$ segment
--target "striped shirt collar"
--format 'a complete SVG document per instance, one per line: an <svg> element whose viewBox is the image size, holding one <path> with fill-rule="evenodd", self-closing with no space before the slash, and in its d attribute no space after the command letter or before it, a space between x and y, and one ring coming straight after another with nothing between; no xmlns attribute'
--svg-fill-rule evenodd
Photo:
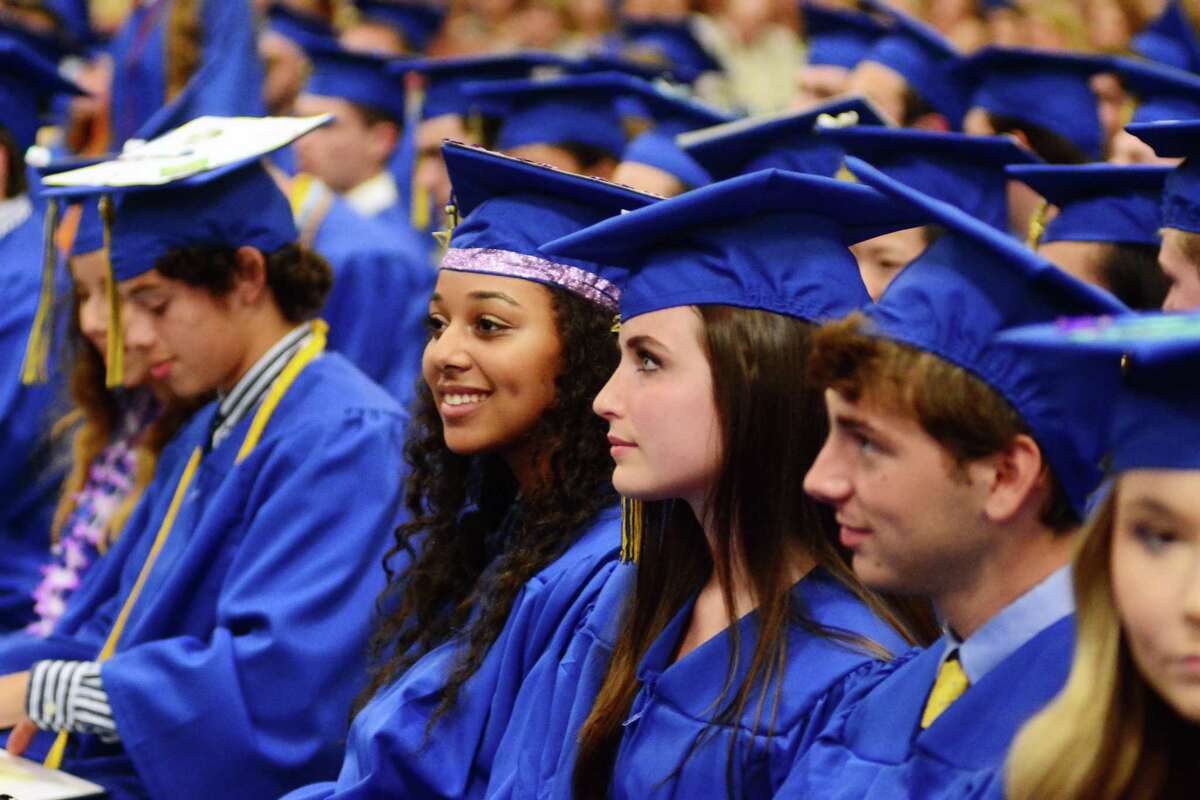
<svg viewBox="0 0 1200 800"><path fill-rule="evenodd" d="M220 397L210 442L212 448L218 447L248 413L258 405L294 355L308 342L312 335L312 326L305 322L291 331L274 344L246 373L227 394Z"/></svg>

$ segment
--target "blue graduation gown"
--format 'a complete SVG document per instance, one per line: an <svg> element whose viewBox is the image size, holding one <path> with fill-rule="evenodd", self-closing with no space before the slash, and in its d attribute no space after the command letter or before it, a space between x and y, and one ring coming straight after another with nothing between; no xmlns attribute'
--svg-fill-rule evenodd
<svg viewBox="0 0 1200 800"><path fill-rule="evenodd" d="M182 120L204 115L241 116L261 116L264 112L262 96L263 68L258 55L252 4L249 0L202 0L198 21L203 37L199 63L186 88L188 108ZM160 0L135 7L110 43L110 51L114 64L111 101L112 149L119 149L122 143L136 134L167 103L166 52L165 34L174 0Z"/></svg>
<svg viewBox="0 0 1200 800"><path fill-rule="evenodd" d="M329 324L329 348L342 353L406 407L413 399L427 336L425 321L436 275L435 271L421 262L414 251L395 244L396 235L378 222L357 214L343 199L334 198L313 239L313 248L328 260L334 272L334 283L321 315Z"/></svg>
<svg viewBox="0 0 1200 800"><path fill-rule="evenodd" d="M364 652L374 600L385 583L380 563L400 514L404 414L388 396L338 354L328 354L310 363L283 397L255 450L240 465L233 462L252 420L245 418L222 444L205 455L113 657L101 669L121 741L112 746L90 736L73 737L62 768L105 785L113 798L268 798L337 773L349 704L365 676ZM203 408L164 451L157 474L113 551L97 565L49 640L17 635L0 640L0 673L23 669L43 658L94 659L141 568L193 447L207 439L216 408Z"/></svg>
<svg viewBox="0 0 1200 800"><path fill-rule="evenodd" d="M498 639L494 642L478 671L462 687L455 708L437 723L426 745L425 727L440 700L445 680L460 652L457 642L448 642L423 657L390 686L380 692L357 716L351 729L341 773L336 783L311 786L287 796L289 800L316 800L320 798L475 798L483 796L497 747L512 714L513 703L534 663L546 653L557 661L602 585L616 566L620 540L619 512L614 508L601 513L593 525L563 555L532 579L522 590Z"/></svg>
<svg viewBox="0 0 1200 800"><path fill-rule="evenodd" d="M1062 690L1071 666L1074 632L1073 615L1049 626L999 664L951 705L927 730L918 725L942 659L940 646L919 650L877 674L874 685L856 702L844 704L800 761L781 792L781 796L841 799L961 798L975 796L994 787L1011 742L1022 725Z"/></svg>
<svg viewBox="0 0 1200 800"><path fill-rule="evenodd" d="M60 465L53 464L48 440L62 386L54 351L47 364L50 380L43 385L23 386L19 377L38 304L41 281L43 216L36 208L28 219L0 240L0 313L0 499L0 614L0 633L18 629L34 620L32 590L40 579L39 567L49 559L49 530L63 472Z"/></svg>

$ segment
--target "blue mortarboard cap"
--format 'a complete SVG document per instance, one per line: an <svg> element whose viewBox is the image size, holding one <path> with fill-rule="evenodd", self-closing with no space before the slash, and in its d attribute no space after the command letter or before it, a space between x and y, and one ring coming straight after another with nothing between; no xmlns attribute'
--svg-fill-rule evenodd
<svg viewBox="0 0 1200 800"><path fill-rule="evenodd" d="M607 277L607 269L595 261L563 258L548 260L538 248L552 239L571 234L601 220L655 202L658 198L598 179L583 177L464 144L449 142L443 145L443 155L453 188L454 205L462 218L452 231L449 248L443 258L441 268L513 277L559 286L615 310L620 291Z"/></svg>
<svg viewBox="0 0 1200 800"><path fill-rule="evenodd" d="M1105 447L1114 473L1134 469L1200 469L1200 405L1195 401L1200 392L1200 314L1145 313L1118 317L1075 318L1053 323L1017 328L1003 333L999 339L1018 351L1038 354L1038 358L1090 362L1096 366L1089 372L1102 376L1103 383L1092 382L1092 391L1104 397L1112 407L1107 426Z"/></svg>
<svg viewBox="0 0 1200 800"><path fill-rule="evenodd" d="M820 129L820 135L838 143L847 153L863 159L890 177L925 194L948 203L1002 231L1009 230L1006 165L1038 163L1041 159L1008 136L980 136L909 129L855 126L847 128Z"/></svg>
<svg viewBox="0 0 1200 800"><path fill-rule="evenodd" d="M702 166L680 148L674 137L665 134L658 131L648 131L635 138L626 148L622 156L622 161L644 164L661 170L675 177L688 189L692 189L707 185L712 182L712 178Z"/></svg>
<svg viewBox="0 0 1200 800"><path fill-rule="evenodd" d="M672 135L700 128L705 128L731 121L732 116L679 93L670 91L647 81L628 75L626 90L617 99L617 107L622 116L648 119L658 131Z"/></svg>
<svg viewBox="0 0 1200 800"><path fill-rule="evenodd" d="M850 69L863 59L875 42L887 32L887 28L870 15L851 10L827 7L805 2L801 7L807 46L807 60L810 64L839 66Z"/></svg>
<svg viewBox="0 0 1200 800"><path fill-rule="evenodd" d="M623 320L669 307L716 304L765 310L816 322L840 317L870 302L849 245L867 238L916 224L915 215L867 187L822 177L767 170L716 183L599 224L546 245L542 251L556 255L598 259L620 264L627 272L622 282L621 312Z"/></svg>
<svg viewBox="0 0 1200 800"><path fill-rule="evenodd" d="M895 21L892 30L878 40L862 59L882 64L900 74L911 88L936 111L945 116L953 128L958 129L968 108L968 86L955 69L962 61L962 55L943 36L920 20L882 3L874 2L867 5Z"/></svg>
<svg viewBox="0 0 1200 800"><path fill-rule="evenodd" d="M883 125L883 120L868 101L858 96L831 101L804 111L794 111L751 117L703 130L680 135L678 140L683 149L717 181L745 173L772 168L832 177L840 167L844 152L834 141L814 134L818 124L849 125Z"/></svg>
<svg viewBox="0 0 1200 800"><path fill-rule="evenodd" d="M1013 165L1007 169L1009 176L1025 183L1058 208L1058 213L1046 226L1041 242L1068 241L1101 242L1159 245L1161 193L1171 168L1163 166L1132 166L1105 164L1080 165Z"/></svg>
<svg viewBox="0 0 1200 800"><path fill-rule="evenodd" d="M43 0L43 7L54 15L60 27L67 46L71 51L78 51L81 47L90 43L94 37L87 0Z"/></svg>
<svg viewBox="0 0 1200 800"><path fill-rule="evenodd" d="M293 41L306 50L318 43L336 43L336 32L328 20L321 16L300 11L280 2L273 2L267 10L267 26L272 30Z"/></svg>
<svg viewBox="0 0 1200 800"><path fill-rule="evenodd" d="M388 26L400 33L411 52L420 53L426 51L432 40L440 31L446 16L446 8L431 4L414 0L354 0L354 4L364 19Z"/></svg>
<svg viewBox="0 0 1200 800"><path fill-rule="evenodd" d="M464 92L464 87L472 82L526 79L540 72L561 72L568 62L563 57L547 52L528 51L508 54L446 58L430 58L393 62L389 68L394 75L400 76L412 71L423 76L426 82L421 114L423 120L450 114L465 116L477 108L475 101Z"/></svg>
<svg viewBox="0 0 1200 800"><path fill-rule="evenodd" d="M974 86L969 105L1032 124L1065 138L1092 160L1101 160L1104 140L1097 99L1090 86L1090 78L1096 74L1113 70L1111 58L1086 54L1016 48L986 47L963 62L961 73L971 78Z"/></svg>
<svg viewBox="0 0 1200 800"><path fill-rule="evenodd" d="M1084 386L1063 379L1061 365L1050 359L1019 356L995 343L996 334L1005 328L1053 320L1063 316L1124 313L1127 309L1113 297L1068 275L1012 238L966 214L954 206L911 189L852 156L846 164L859 179L904 203L947 231L896 277L876 303L865 311L876 333L934 354L978 376L1011 404L1033 433L1076 509L1082 513L1088 496L1099 479L1099 434L1094 421L1078 412L1091 398Z"/></svg>
<svg viewBox="0 0 1200 800"><path fill-rule="evenodd" d="M89 200L81 203L81 213L77 229L71 245L70 253L72 257L95 252L104 248L104 228L97 203Z"/></svg>
<svg viewBox="0 0 1200 800"><path fill-rule="evenodd" d="M1181 157L1185 160L1172 170L1167 177L1162 193L1161 216L1162 226L1200 234L1200 157L1200 118L1192 120L1165 121L1128 125L1126 130L1149 144L1160 157Z"/></svg>
<svg viewBox="0 0 1200 800"><path fill-rule="evenodd" d="M1113 63L1127 89L1135 95L1138 101L1131 120L1135 123L1200 118L1200 77L1187 71L1156 63L1127 58L1115 57Z"/></svg>
<svg viewBox="0 0 1200 800"><path fill-rule="evenodd" d="M468 96L486 106L491 112L502 113L503 121L497 136L496 147L502 150L533 144L563 145L572 144L587 145L618 158L626 144L626 137L616 100L630 91L629 86L637 80L619 73L595 73L544 80L491 81L468 84L462 88Z"/></svg>
<svg viewBox="0 0 1200 800"><path fill-rule="evenodd" d="M1140 32L1134 36L1131 42L1131 50L1142 57L1178 68L1194 72L1200 71L1200 43L1183 9L1176 0L1168 0L1161 14L1153 20Z"/></svg>
<svg viewBox="0 0 1200 800"><path fill-rule="evenodd" d="M633 21L625 20L621 22L620 31L626 42L621 52L632 59L668 65L677 79L689 83L705 72L721 70L719 64L697 39L689 19L676 21L658 20Z"/></svg>
<svg viewBox="0 0 1200 800"><path fill-rule="evenodd" d="M570 74L596 72L621 72L647 81L678 79L673 73L670 65L658 61L638 60L625 56L618 50L593 52L566 62L566 71Z"/></svg>
<svg viewBox="0 0 1200 800"><path fill-rule="evenodd" d="M0 36L0 122L11 134L22 152L35 143L36 133L40 125L40 110L57 94L84 94L76 85L60 77L53 64L17 41Z"/></svg>
<svg viewBox="0 0 1200 800"><path fill-rule="evenodd" d="M338 98L379 110L401 123L405 117L405 94L403 82L388 70L388 60L369 54L351 52L335 45L320 43L310 47L307 51L314 67L304 90L308 94Z"/></svg>

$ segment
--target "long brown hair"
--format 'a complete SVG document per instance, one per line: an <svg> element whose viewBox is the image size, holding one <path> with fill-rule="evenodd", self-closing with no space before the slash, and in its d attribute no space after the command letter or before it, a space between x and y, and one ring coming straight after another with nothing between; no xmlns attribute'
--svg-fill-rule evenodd
<svg viewBox="0 0 1200 800"><path fill-rule="evenodd" d="M354 705L356 711L424 654L453 638L461 642L459 658L448 678L438 707L428 722L427 731L455 704L460 687L477 669L506 622L517 595L528 580L562 554L603 508L615 504L605 423L591 412L591 403L616 365L618 354L611 335L612 314L566 290L548 287L562 348L553 401L528 437L539 445L549 465L548 476L539 489L520 498L521 516L510 518L518 487L507 465L496 455L467 457L454 454L445 446L442 422L429 389L422 380L405 452L410 468L405 500L412 519L396 531L396 543L384 560L390 583L380 599L381 620L372 638L371 681ZM413 558L407 570L392 570L393 559ZM494 541L500 527L509 527L505 541Z"/></svg>
<svg viewBox="0 0 1200 800"><path fill-rule="evenodd" d="M800 550L913 642L919 635L857 580L837 542L837 530L832 510L805 495L800 485L825 440L828 429L822 394L804 379L814 326L802 320L758 310L706 305L698 307L703 324L703 342L711 367L715 405L721 431L722 452L719 476L707 502L716 538L714 560L702 527L686 504L671 501L647 503L635 590L598 696L579 736L579 748L573 779L576 798L607 797L624 722L640 686L636 670L649 647L674 616L715 571L730 618L734 616L732 563L744 565L759 618L758 639L749 671L736 687L732 661L709 728L741 719L750 701L755 703L754 734L772 730L786 658L787 631L792 625L880 657L889 655L880 645L850 632L826 628L811 618L792 592L791 564L781 554ZM727 779L730 796L738 795L733 784L735 754L740 743L735 736L728 753ZM738 626L732 625L731 660L739 651ZM767 698L773 683L775 697Z"/></svg>
<svg viewBox="0 0 1200 800"><path fill-rule="evenodd" d="M1166 705L1140 675L1121 627L1111 588L1111 552L1119 481L1085 528L1076 553L1073 574L1076 603L1076 650L1067 684L1054 701L1024 726L1012 746L1006 768L1007 796L1013 800L1122 800L1126 798L1194 798L1200 776L1195 760L1200 744L1200 733Z"/></svg>
<svg viewBox="0 0 1200 800"><path fill-rule="evenodd" d="M121 421L122 407L117 394L105 387L105 367L100 353L82 334L79 327L79 309L77 300L72 303L65 359L71 365L67 388L72 408L52 427L52 438L59 439L69 435L71 439L71 460L52 519L51 540L56 543L61 537L63 526L78 507L78 495L86 482L91 465L111 443ZM158 457L167 443L206 398L184 400L172 398L137 439L134 447L135 467L133 486L106 523L98 547L102 553L115 541L132 511L153 477Z"/></svg>

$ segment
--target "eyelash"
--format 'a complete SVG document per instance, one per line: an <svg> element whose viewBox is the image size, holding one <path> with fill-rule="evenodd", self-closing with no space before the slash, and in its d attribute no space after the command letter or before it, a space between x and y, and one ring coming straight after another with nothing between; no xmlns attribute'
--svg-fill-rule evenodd
<svg viewBox="0 0 1200 800"><path fill-rule="evenodd" d="M486 337L501 333L512 327L493 319L486 317L480 317L475 322L475 327L480 335ZM437 317L431 315L426 318L424 325L431 338L437 338L447 326L447 322Z"/></svg>
<svg viewBox="0 0 1200 800"><path fill-rule="evenodd" d="M1143 523L1136 523L1133 527L1133 534L1144 547L1152 553L1159 553L1167 546L1173 543L1177 538L1172 532Z"/></svg>
<svg viewBox="0 0 1200 800"><path fill-rule="evenodd" d="M661 363L654 356L643 350L636 350L635 355L636 361L638 365L635 369L640 373L648 373L658 371L661 367ZM648 363L653 366L647 366Z"/></svg>

